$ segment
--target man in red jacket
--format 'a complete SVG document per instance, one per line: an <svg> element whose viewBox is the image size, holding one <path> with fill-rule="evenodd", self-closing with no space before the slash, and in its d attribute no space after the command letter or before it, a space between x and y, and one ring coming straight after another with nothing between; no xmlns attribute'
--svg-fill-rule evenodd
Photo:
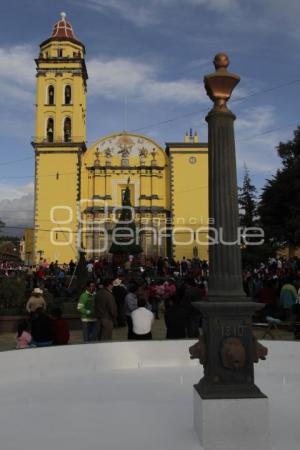
<svg viewBox="0 0 300 450"><path fill-rule="evenodd" d="M53 344L56 345L67 345L69 341L70 337L70 331L68 323L63 317L62 319L62 312L60 308L56 308L52 311L52 315L53 321L52 320L53 329L53 333L54 337Z"/></svg>

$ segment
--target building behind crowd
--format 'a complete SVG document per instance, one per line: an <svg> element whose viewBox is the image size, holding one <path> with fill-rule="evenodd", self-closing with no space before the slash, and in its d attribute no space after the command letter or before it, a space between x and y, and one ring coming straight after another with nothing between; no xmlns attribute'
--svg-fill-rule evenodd
<svg viewBox="0 0 300 450"><path fill-rule="evenodd" d="M88 73L85 63L85 47L75 36L72 26L62 12L62 17L54 26L52 35L41 43L39 55L36 60L36 132L32 143L35 153L35 213L32 245L26 245L25 260L36 263L41 258L62 263L77 258L79 248L87 250L87 257L97 257L107 255L111 244L115 223L119 216L125 189L129 187L131 204L134 210L134 220L145 257L170 256L177 260L184 256L190 258L196 255L207 260L206 229L208 218L208 143L200 143L197 133L186 133L183 142L169 142L162 146L151 138L143 135L124 131L101 137L88 148L86 144L86 102ZM31 237L28 231L27 240Z"/></svg>

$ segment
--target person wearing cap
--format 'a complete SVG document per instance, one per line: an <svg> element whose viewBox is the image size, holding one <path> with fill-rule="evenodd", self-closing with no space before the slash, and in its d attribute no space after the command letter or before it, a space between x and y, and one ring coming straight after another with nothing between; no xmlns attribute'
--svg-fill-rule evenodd
<svg viewBox="0 0 300 450"><path fill-rule="evenodd" d="M43 297L43 293L42 289L38 288L34 288L34 289L29 299L26 304L26 311L31 314L35 312L38 308L42 308L44 311L46 308L46 303Z"/></svg>
<svg viewBox="0 0 300 450"><path fill-rule="evenodd" d="M125 327L126 325L125 303L125 298L127 294L127 291L121 279L120 278L116 278L113 282L113 288L112 292L114 296L117 306L117 323L118 327Z"/></svg>

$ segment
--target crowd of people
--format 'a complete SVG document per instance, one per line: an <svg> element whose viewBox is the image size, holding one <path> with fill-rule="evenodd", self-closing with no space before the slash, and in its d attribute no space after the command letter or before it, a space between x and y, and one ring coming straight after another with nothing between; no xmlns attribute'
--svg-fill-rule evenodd
<svg viewBox="0 0 300 450"><path fill-rule="evenodd" d="M276 258L269 258L267 262L262 262L254 268L246 268L243 273L243 284L245 292L252 300L265 304L260 314L263 320L274 318L281 322L287 322L291 324L290 329L294 331L296 339L300 337L300 260L296 257L288 259L278 257Z"/></svg>
<svg viewBox="0 0 300 450"><path fill-rule="evenodd" d="M203 299L207 296L207 282L202 277L182 279L180 283L171 278L162 278L148 282L142 279L125 278L120 276L114 279L106 277L98 285L94 279L89 279L84 290L79 297L77 307L81 321L84 342L108 341L112 340L114 327L127 327L127 339L132 340L152 339L152 328L155 320L161 320L163 315L166 327L166 338L173 339L189 337L198 337L201 324L201 315L193 306L191 302ZM62 316L61 308L54 308L49 315L43 291L40 287L35 287L32 292L26 304L28 319L23 321L19 324L17 338L17 348L38 347L53 345L64 345L69 342L70 334L68 323Z"/></svg>
<svg viewBox="0 0 300 450"><path fill-rule="evenodd" d="M192 306L193 301L204 299L207 294L207 286L205 280L199 280L198 284L192 277L179 284L172 279L162 279L156 282L147 283L119 277L115 279L109 278L104 279L101 287L97 291L97 285L93 280L89 280L85 290L80 296L78 307L81 317L84 342L112 340L113 327L127 327L127 339L132 340L145 340L152 339L152 327L155 319L159 320L160 310L164 315L166 330L166 338L172 339L190 337L198 337L201 323L200 313Z"/></svg>
<svg viewBox="0 0 300 450"><path fill-rule="evenodd" d="M152 339L153 321L164 318L167 339L188 338L198 338L201 326L201 316L198 310L194 308L192 302L204 300L208 294L209 267L207 261L202 261L197 257L190 260L183 257L181 261L176 263L168 258L151 259L138 262L129 256L128 260L122 265L114 264L105 258L86 261L87 283L86 287L77 300L77 309L81 319L84 342L111 341L114 327L127 327L127 339ZM60 265L56 262L48 264L44 259L37 267L22 267L13 269L23 271L33 292L25 307L29 315L29 320L22 323L18 330L18 348L23 348L25 342L30 346L67 344L69 340L69 331L67 321L63 319L61 310L53 310L50 314L46 313L46 305L42 290L49 292L56 298L74 297L75 294L71 282L76 272L76 263L72 261L68 264ZM246 267L243 271L243 285L245 293L251 300L263 303L264 307L260 315L260 321L272 317L282 321L294 323L295 336L300 338L300 262L298 258L286 259L277 257L261 263L255 267ZM0 269L2 274L9 269L2 265Z"/></svg>
<svg viewBox="0 0 300 450"><path fill-rule="evenodd" d="M33 347L44 347L54 345L66 345L69 343L70 335L70 330L68 322L62 316L62 310L59 308L53 308L50 315L46 312L46 303L43 297L43 292L40 288L35 288L26 305L26 309L28 313L28 318L19 322L17 333L17 349L23 349Z"/></svg>

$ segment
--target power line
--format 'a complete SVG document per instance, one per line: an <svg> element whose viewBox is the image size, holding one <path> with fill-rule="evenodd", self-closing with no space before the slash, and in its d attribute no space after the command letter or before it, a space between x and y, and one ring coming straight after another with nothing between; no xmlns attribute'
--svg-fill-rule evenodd
<svg viewBox="0 0 300 450"><path fill-rule="evenodd" d="M236 142L241 142L248 141L255 138L265 135L273 133L282 129L285 129L294 126L298 126L294 124L296 123L292 123L281 126L268 130L265 131L255 135L250 135L246 137L241 139L237 139ZM78 173L76 172L72 172L62 173L58 172L54 174L47 174L39 175L39 179L41 177L57 177L57 173L60 176L67 175L75 175ZM23 176L7 176L9 177L2 176L2 179L15 179L32 178L35 176L33 175L25 175Z"/></svg>
<svg viewBox="0 0 300 450"><path fill-rule="evenodd" d="M257 91L241 97L234 98L230 101L232 102L239 102L258 95L268 93L281 88L293 85L300 82L300 79L296 79L288 82L272 86L272 87L260 90ZM135 132L143 130L148 128L152 128L155 126L159 126L164 124L173 122L183 118L195 115L199 113L207 112L206 111L210 108L205 108L207 109L199 110L195 111L178 116L176 116L167 120L162 121L153 123L136 129L132 130L132 132Z"/></svg>
<svg viewBox="0 0 300 450"><path fill-rule="evenodd" d="M34 159L34 157L32 156L30 157L28 157L20 159L5 161L0 163L0 166L2 166L16 163Z"/></svg>
<svg viewBox="0 0 300 450"><path fill-rule="evenodd" d="M291 123L289 124L271 129L265 131L261 133L254 135L252 135L242 139L238 139L237 142L241 142L248 141L255 138L263 136L269 134L273 133L282 129L284 129L296 126L295 123Z"/></svg>
<svg viewBox="0 0 300 450"><path fill-rule="evenodd" d="M239 102L258 95L268 93L278 89L296 84L300 82L300 79L295 79L287 82L272 86L270 88L262 89L241 97L233 98L230 102ZM155 126L159 126L165 124L184 118L192 116L196 114L206 112L210 107L206 107L205 109L197 110L170 118L159 122L154 122L148 125L131 130L131 132L135 132L140 131L144 129L151 128ZM25 158L7 161L0 163L0 166L21 162L35 158L33 157L27 157ZM17 177L9 177L12 178L19 178ZM32 177L30 176L23 176L26 177Z"/></svg>
<svg viewBox="0 0 300 450"><path fill-rule="evenodd" d="M206 109L197 110L158 122L154 122L151 124L131 130L130 132L136 132L141 131L148 128L151 128L169 123L188 117L201 113L208 112L209 107L204 108ZM272 87L260 90L249 94L242 97L234 98L230 102L236 102L243 101L249 98L262 94L268 93L278 89L296 84L300 82L300 79L295 79L287 82L272 86ZM275 129L265 131L259 134L242 139L242 141L261 136L265 134L268 134L278 130L284 128L294 125L294 124L283 126ZM32 159L35 159L32 157L26 157L26 158L14 160L6 161L0 164L0 166L7 165ZM35 175L25 175L21 176L2 176L2 179L14 179L33 178ZM40 177L46 177L57 176L57 173L53 174L40 175ZM74 175L76 172L68 173L58 173L60 175Z"/></svg>
<svg viewBox="0 0 300 450"><path fill-rule="evenodd" d="M208 111L209 108L207 106L207 108L200 110L195 111L178 116L162 121L153 123L149 125L145 126L132 130L131 131L131 132L135 132L143 130L148 128L152 128L155 126L159 126L165 124L170 123L179 119L195 115L195 114L202 113Z"/></svg>

